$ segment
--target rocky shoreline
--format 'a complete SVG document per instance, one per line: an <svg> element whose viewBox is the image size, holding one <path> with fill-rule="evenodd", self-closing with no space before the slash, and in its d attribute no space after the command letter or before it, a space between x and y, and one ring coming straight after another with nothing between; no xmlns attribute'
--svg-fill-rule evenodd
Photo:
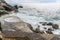
<svg viewBox="0 0 60 40"><path fill-rule="evenodd" d="M1 26L1 22L0 22L0 26L3 28L3 31L1 30L3 32L3 35L5 32L4 31L6 31L4 27L9 28L12 26L12 29L16 30L15 29L19 31L18 34L20 31L21 30L22 32L25 32L27 34L27 36L29 39L26 40L60 40L60 36L59 35L55 35L51 31L54 31L54 29L59 29L59 25L58 24L54 24L50 22L48 24L47 22L38 22L44 26L52 26L53 29L50 28L46 31L47 34L44 33L44 31L42 31L39 29L40 28L40 25L38 25L38 27L36 28L36 30L33 30L33 28L32 25L28 23L26 23L22 21L19 19L19 21L21 21L21 22L13 22L12 24L11 22L6 22L6 21L3 21L3 22L6 22L6 24L2 24L2 26ZM18 9L18 6L16 5L15 6L12 6L6 3L5 1L0 0L0 17L1 17L7 14L8 16L7 16L7 19L10 16L8 14L10 14L12 11L18 12L17 8ZM19 6L20 8L23 8L23 6ZM48 29L44 27L44 29ZM11 17L14 17L14 16L11 16ZM7 26L10 26L10 27L7 27ZM5 17L3 17L4 19ZM19 29L21 29L19 30ZM9 32L7 31L7 32ZM15 17L16 18L16 17ZM18 18L18 17L17 17ZM16 20L16 19L15 19ZM7 24L8 24L8 25ZM7 26L6 26L7 25ZM3 27L2 26L3 26ZM28 34L27 34L28 33ZM30 34L31 33L31 34ZM5 35L6 35L6 34Z"/></svg>

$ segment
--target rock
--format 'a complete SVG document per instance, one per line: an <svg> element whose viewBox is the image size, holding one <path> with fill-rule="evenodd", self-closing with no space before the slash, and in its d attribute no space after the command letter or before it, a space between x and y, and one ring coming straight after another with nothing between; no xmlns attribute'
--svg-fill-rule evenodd
<svg viewBox="0 0 60 40"><path fill-rule="evenodd" d="M0 24L0 31L2 31L1 25L1 21Z"/></svg>
<svg viewBox="0 0 60 40"><path fill-rule="evenodd" d="M0 16L7 14L10 14L8 12L4 10L0 10Z"/></svg>
<svg viewBox="0 0 60 40"><path fill-rule="evenodd" d="M29 35L28 33L28 38L31 40L47 40L38 33L30 33Z"/></svg>
<svg viewBox="0 0 60 40"><path fill-rule="evenodd" d="M48 23L47 24L47 25L52 26L54 24L50 22Z"/></svg>
<svg viewBox="0 0 60 40"><path fill-rule="evenodd" d="M33 32L33 28L31 24L27 23L29 25L27 25Z"/></svg>
<svg viewBox="0 0 60 40"><path fill-rule="evenodd" d="M0 10L5 10L5 8L4 8L1 6L0 5Z"/></svg>
<svg viewBox="0 0 60 40"><path fill-rule="evenodd" d="M53 29L49 28L48 29L48 30L53 31L55 31Z"/></svg>
<svg viewBox="0 0 60 40"><path fill-rule="evenodd" d="M43 31L42 31L38 28L40 27L36 28L37 29L33 31L36 33L44 34L43 33L45 32Z"/></svg>
<svg viewBox="0 0 60 40"><path fill-rule="evenodd" d="M4 7L6 11L13 11L13 8L12 8L8 6L2 6Z"/></svg>
<svg viewBox="0 0 60 40"><path fill-rule="evenodd" d="M48 30L47 32L46 30L46 33L51 34L53 34L52 31Z"/></svg>
<svg viewBox="0 0 60 40"><path fill-rule="evenodd" d="M43 26L47 25L47 22L43 22L42 24Z"/></svg>
<svg viewBox="0 0 60 40"><path fill-rule="evenodd" d="M18 12L18 6L16 5L14 6L15 10L13 11Z"/></svg>
<svg viewBox="0 0 60 40"><path fill-rule="evenodd" d="M52 28L57 29L59 29L59 26L57 24L53 24L52 27Z"/></svg>
<svg viewBox="0 0 60 40"><path fill-rule="evenodd" d="M56 37L54 37L50 40L60 40L60 38Z"/></svg>
<svg viewBox="0 0 60 40"><path fill-rule="evenodd" d="M11 28L17 30L18 31L21 30L22 32L33 33L33 31L32 30L30 30L29 26L28 26L29 24L22 21L19 17L16 16L11 16L11 15L9 16L9 15L6 16L2 18L2 21L4 24L1 25L6 25L6 27L3 26L3 29L8 29L9 30ZM3 18L5 18L3 19ZM5 20L4 20L5 19ZM8 26L8 27L7 27Z"/></svg>
<svg viewBox="0 0 60 40"><path fill-rule="evenodd" d="M18 9L18 6L17 5L13 6L17 9Z"/></svg>
<svg viewBox="0 0 60 40"><path fill-rule="evenodd" d="M1 2L5 3L5 1L4 0L0 0Z"/></svg>
<svg viewBox="0 0 60 40"><path fill-rule="evenodd" d="M23 8L23 6L19 6L19 8Z"/></svg>

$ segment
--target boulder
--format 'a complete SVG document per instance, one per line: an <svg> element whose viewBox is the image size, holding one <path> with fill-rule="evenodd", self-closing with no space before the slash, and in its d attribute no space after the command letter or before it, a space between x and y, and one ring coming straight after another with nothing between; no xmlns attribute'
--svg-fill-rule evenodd
<svg viewBox="0 0 60 40"><path fill-rule="evenodd" d="M41 22L43 26L46 26L47 24L47 22Z"/></svg>
<svg viewBox="0 0 60 40"><path fill-rule="evenodd" d="M53 23L52 28L56 29L59 29L59 25L55 24L54 25Z"/></svg>
<svg viewBox="0 0 60 40"><path fill-rule="evenodd" d="M19 6L19 8L23 8L23 6Z"/></svg>
<svg viewBox="0 0 60 40"><path fill-rule="evenodd" d="M50 22L48 23L47 24L47 25L52 26L54 24Z"/></svg>

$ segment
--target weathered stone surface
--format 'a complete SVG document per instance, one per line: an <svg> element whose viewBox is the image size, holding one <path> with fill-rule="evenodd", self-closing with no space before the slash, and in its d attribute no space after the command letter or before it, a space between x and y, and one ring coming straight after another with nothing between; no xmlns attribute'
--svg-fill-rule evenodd
<svg viewBox="0 0 60 40"><path fill-rule="evenodd" d="M1 19L4 20L3 22L5 23L4 25L11 26L9 28L12 28L12 29L17 28L19 30L23 31L23 32L33 33L33 31L31 31L29 27L31 26L28 23L23 22L22 20L19 19L18 17L15 16L5 16L5 17L3 17L4 19ZM13 18L13 20L11 18ZM5 28L4 26L3 28ZM9 19L10 18L10 19ZM5 20L4 19L5 19ZM11 20L11 21L10 21ZM8 27L7 27L8 28Z"/></svg>
<svg viewBox="0 0 60 40"><path fill-rule="evenodd" d="M0 10L0 16L7 14L10 14L8 12L4 10Z"/></svg>
<svg viewBox="0 0 60 40"><path fill-rule="evenodd" d="M54 37L50 40L60 40L60 38L56 37Z"/></svg>
<svg viewBox="0 0 60 40"><path fill-rule="evenodd" d="M32 34L28 34L28 38L31 40L46 40L46 39L42 37L39 33L30 33Z"/></svg>
<svg viewBox="0 0 60 40"><path fill-rule="evenodd" d="M59 25L55 24L54 25L53 23L52 28L56 29L59 29Z"/></svg>

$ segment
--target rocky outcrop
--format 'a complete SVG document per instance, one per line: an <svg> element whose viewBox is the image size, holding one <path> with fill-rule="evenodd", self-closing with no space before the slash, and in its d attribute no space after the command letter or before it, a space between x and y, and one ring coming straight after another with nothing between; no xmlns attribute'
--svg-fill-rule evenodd
<svg viewBox="0 0 60 40"><path fill-rule="evenodd" d="M53 27L51 28L58 29L59 29L59 26L56 24L55 24L51 26Z"/></svg>
<svg viewBox="0 0 60 40"><path fill-rule="evenodd" d="M60 38L56 37L54 37L50 40L60 40Z"/></svg>
<svg viewBox="0 0 60 40"><path fill-rule="evenodd" d="M7 14L8 14L10 13L4 10L0 10L0 16Z"/></svg>

